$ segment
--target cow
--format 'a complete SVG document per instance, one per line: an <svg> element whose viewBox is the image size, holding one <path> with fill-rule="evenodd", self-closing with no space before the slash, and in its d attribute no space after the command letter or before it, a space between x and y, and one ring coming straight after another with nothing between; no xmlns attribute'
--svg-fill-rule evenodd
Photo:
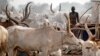
<svg viewBox="0 0 100 56"><path fill-rule="evenodd" d="M68 26L66 31L57 31L52 27L48 25L44 24L44 27L38 28L30 28L19 26L13 26L8 28L8 31L10 35L9 38L10 42L9 40L9 49L8 53L9 51L8 55L10 56L14 56L16 54L13 53L13 49L17 46L26 51L30 51L34 50L35 51L39 51L43 53L40 55L44 56L48 56L52 51L57 50L60 48L61 48L62 44L68 43L71 44L79 45L79 41L78 40L71 31L70 26L70 22L68 18ZM64 14L66 17L67 18L66 14ZM10 44L11 43L13 44Z"/></svg>
<svg viewBox="0 0 100 56"><path fill-rule="evenodd" d="M8 47L8 32L4 27L0 25L0 56L7 56L8 54L7 55Z"/></svg>

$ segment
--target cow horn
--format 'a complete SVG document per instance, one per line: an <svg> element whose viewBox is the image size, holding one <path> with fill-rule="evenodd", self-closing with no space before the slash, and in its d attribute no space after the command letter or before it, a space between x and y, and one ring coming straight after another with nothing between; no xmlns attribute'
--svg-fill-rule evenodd
<svg viewBox="0 0 100 56"><path fill-rule="evenodd" d="M99 24L96 24L95 27L95 35L98 39L99 37L99 27L98 29Z"/></svg>
<svg viewBox="0 0 100 56"><path fill-rule="evenodd" d="M10 16L10 12L8 10L8 5L6 5L6 9L5 12L8 19L9 17L9 21L10 20L17 24L18 26L19 23Z"/></svg>
<svg viewBox="0 0 100 56"><path fill-rule="evenodd" d="M51 2L50 9L52 13L55 13L52 8L52 4Z"/></svg>
<svg viewBox="0 0 100 56"><path fill-rule="evenodd" d="M59 13L61 10L61 2L59 5Z"/></svg>
<svg viewBox="0 0 100 56"><path fill-rule="evenodd" d="M80 18L80 21L82 17L91 9L93 8L91 7L85 11Z"/></svg>
<svg viewBox="0 0 100 56"><path fill-rule="evenodd" d="M67 16L65 12L64 15L66 18L68 23L67 24L67 28L68 34L71 30L70 23L70 20Z"/></svg>
<svg viewBox="0 0 100 56"><path fill-rule="evenodd" d="M89 17L88 15L85 21L86 24L87 22Z"/></svg>
<svg viewBox="0 0 100 56"><path fill-rule="evenodd" d="M96 20L95 31L95 35L98 39L99 37L99 27L98 29L99 25L99 12L97 12L98 14ZM99 8L99 4L96 9L97 11Z"/></svg>
<svg viewBox="0 0 100 56"><path fill-rule="evenodd" d="M22 22L26 20L26 18L27 20L29 16L31 11L31 6L28 6L33 2L29 2L26 6L24 11L23 12L23 19L20 21Z"/></svg>
<svg viewBox="0 0 100 56"><path fill-rule="evenodd" d="M89 29L87 25L87 23L83 24L85 25L85 29L89 36L89 39L92 39L94 35L92 33Z"/></svg>

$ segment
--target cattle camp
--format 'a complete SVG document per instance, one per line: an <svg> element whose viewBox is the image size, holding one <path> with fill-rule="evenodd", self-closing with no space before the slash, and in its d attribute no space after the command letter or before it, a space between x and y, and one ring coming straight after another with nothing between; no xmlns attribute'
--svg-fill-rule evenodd
<svg viewBox="0 0 100 56"><path fill-rule="evenodd" d="M50 0L28 0L0 0L0 56L100 56L100 0L78 0L80 1L71 0L61 1L61 0L54 2L56 1ZM19 4L21 5L18 5Z"/></svg>

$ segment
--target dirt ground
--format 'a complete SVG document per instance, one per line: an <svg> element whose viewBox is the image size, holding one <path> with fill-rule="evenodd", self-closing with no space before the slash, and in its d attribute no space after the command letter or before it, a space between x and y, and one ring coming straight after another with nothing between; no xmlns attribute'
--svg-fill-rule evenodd
<svg viewBox="0 0 100 56"><path fill-rule="evenodd" d="M81 55L62 55L65 56L83 56Z"/></svg>

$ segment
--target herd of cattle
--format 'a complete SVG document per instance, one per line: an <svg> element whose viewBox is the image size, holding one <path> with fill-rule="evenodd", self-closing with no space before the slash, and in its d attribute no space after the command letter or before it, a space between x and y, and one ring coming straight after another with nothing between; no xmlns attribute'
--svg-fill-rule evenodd
<svg viewBox="0 0 100 56"><path fill-rule="evenodd" d="M40 26L38 27L32 27L30 26L36 24L34 23L27 24L26 22L28 22L27 18L29 17L30 13L30 6L29 6L31 2L29 2L26 6L24 12L23 10L23 15L20 20L22 21L16 21L14 17L13 19L11 12L8 9L8 5L7 5L5 10L4 11L7 17L7 20L3 22L1 20L0 23L0 56L18 56L18 51L23 51L27 53L29 55L27 56L32 56L31 53L31 51L34 51L34 55L37 56L48 56L53 55L58 56L62 56L62 48L68 48L70 44L71 45L76 45L78 48L80 45L82 52L82 56L100 56L100 41L95 38L95 35L93 35L87 26L87 23L84 24L84 28L88 34L89 35L89 39L86 41L81 40L83 39L78 39L72 32L70 26L70 19L68 18L66 13L54 12L53 10L50 10L54 13L49 15L45 15L41 18L43 18L41 21L43 20L43 22L41 26L37 24L37 26ZM65 18L64 20L60 21L59 19L51 20L50 18L54 16L57 16L56 14L59 14L60 13L60 15L57 15L62 17L59 18ZM60 22L59 26L58 27L57 23ZM63 24L62 28L61 26L60 28L60 24ZM53 21L55 24L57 25L53 25ZM36 19L35 21L37 22ZM52 8L52 5L51 6ZM57 22L54 22L55 21ZM22 26L23 25L25 26ZM28 27L25 27L26 26ZM65 26L67 27L64 27Z"/></svg>

